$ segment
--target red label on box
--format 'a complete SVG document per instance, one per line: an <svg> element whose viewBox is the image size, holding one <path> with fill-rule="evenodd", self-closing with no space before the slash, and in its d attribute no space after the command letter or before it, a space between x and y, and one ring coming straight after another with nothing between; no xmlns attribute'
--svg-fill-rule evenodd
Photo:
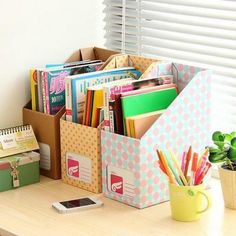
<svg viewBox="0 0 236 236"><path fill-rule="evenodd" d="M120 176L116 176L118 175L111 174L111 190L114 192L121 194L123 194L123 178Z"/></svg>
<svg viewBox="0 0 236 236"><path fill-rule="evenodd" d="M68 173L69 175L74 177L79 178L79 161L71 159L68 159Z"/></svg>

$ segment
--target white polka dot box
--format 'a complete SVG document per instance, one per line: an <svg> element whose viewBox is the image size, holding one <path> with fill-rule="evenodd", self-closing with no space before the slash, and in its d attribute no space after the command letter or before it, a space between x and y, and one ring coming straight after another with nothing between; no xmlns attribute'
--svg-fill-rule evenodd
<svg viewBox="0 0 236 236"><path fill-rule="evenodd" d="M170 63L155 64L157 65L150 72L150 76L153 76L173 74L177 84L180 93L178 96L161 116L140 139L136 139L105 131L101 131L102 160L102 183L105 196L132 206L139 208L143 208L169 200L168 186L168 182L166 177L159 168L157 160L156 149L160 148L165 151L171 148L175 152L179 154L191 144L196 151L202 151L209 142L209 137L210 121L209 117L210 109L209 101L210 97L210 91L211 71L187 65Z"/></svg>
<svg viewBox="0 0 236 236"><path fill-rule="evenodd" d="M90 191L96 193L102 192L101 172L101 146L100 135L101 133L99 129L90 127L75 123L70 122L65 120L65 116L63 116L60 121L61 139L61 159L62 177L62 181L68 184Z"/></svg>

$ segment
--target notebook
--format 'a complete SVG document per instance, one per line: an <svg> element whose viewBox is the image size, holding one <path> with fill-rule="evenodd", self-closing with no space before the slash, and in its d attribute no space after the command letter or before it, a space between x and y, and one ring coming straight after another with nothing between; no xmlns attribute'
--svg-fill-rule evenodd
<svg viewBox="0 0 236 236"><path fill-rule="evenodd" d="M139 139L142 137L151 126L162 114L165 110L160 110L158 111L152 112L139 115L131 117L129 117L126 119L127 131L128 136Z"/></svg>
<svg viewBox="0 0 236 236"><path fill-rule="evenodd" d="M18 126L4 129L0 129L0 158L16 154L22 153L39 149L39 147L31 125L21 125L23 126Z"/></svg>
<svg viewBox="0 0 236 236"><path fill-rule="evenodd" d="M121 97L122 111L123 115L124 127L124 133L127 134L126 126L125 121L128 117L142 114L159 110L166 109L173 101L177 96L177 92L176 88L169 88L167 89L159 90L147 93L140 94L129 96Z"/></svg>

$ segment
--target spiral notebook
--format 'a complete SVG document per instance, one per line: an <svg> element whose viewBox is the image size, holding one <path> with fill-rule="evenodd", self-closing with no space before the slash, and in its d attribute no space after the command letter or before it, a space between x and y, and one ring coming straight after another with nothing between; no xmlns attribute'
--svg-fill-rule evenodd
<svg viewBox="0 0 236 236"><path fill-rule="evenodd" d="M21 125L23 126L18 126L4 129L0 129L0 158L16 154L22 153L39 149L39 147L31 125Z"/></svg>

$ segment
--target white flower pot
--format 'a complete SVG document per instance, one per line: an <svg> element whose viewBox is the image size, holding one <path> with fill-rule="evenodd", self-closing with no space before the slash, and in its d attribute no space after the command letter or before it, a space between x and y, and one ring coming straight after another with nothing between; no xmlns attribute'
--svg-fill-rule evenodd
<svg viewBox="0 0 236 236"><path fill-rule="evenodd" d="M225 207L236 210L236 171L225 169L220 166L219 169L219 173L221 182L221 186L223 194L224 199Z"/></svg>

